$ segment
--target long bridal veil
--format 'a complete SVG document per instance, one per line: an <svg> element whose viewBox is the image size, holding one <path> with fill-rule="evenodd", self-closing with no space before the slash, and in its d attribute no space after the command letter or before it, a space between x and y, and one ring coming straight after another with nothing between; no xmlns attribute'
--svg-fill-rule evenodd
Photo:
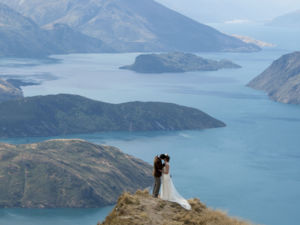
<svg viewBox="0 0 300 225"><path fill-rule="evenodd" d="M191 210L191 207L187 200L182 197L178 192L175 187L170 176L170 174L163 174L162 179L161 193L161 197L163 200L167 200L173 202L175 202L179 204L184 208L188 210Z"/></svg>

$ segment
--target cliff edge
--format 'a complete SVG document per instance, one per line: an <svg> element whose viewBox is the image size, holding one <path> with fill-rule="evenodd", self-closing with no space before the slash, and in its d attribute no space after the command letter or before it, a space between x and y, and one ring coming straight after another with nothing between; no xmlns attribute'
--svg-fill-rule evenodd
<svg viewBox="0 0 300 225"><path fill-rule="evenodd" d="M98 225L149 225L182 225L186 224L201 225L250 225L250 223L234 218L228 216L224 213L220 211L216 211L208 208L197 199L188 200L192 207L192 210L188 211L183 208L178 204L162 200L158 198L154 198L149 194L147 190L143 191L139 191L134 194L125 193L121 195L116 206L110 214L106 217L105 221L101 223L99 221Z"/></svg>

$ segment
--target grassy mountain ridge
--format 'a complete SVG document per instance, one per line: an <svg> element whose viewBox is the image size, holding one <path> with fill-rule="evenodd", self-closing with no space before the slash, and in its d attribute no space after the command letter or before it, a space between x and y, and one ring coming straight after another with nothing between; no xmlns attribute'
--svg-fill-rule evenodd
<svg viewBox="0 0 300 225"><path fill-rule="evenodd" d="M233 37L224 34L213 28L197 22L174 11L152 0L88 0L84 1L78 0L54 0L50 1L38 0L0 0L0 2L7 4L24 15L29 17L42 26L49 24L60 23L66 24L74 29L101 40L117 51L122 52L157 51L186 51L190 52L209 51L257 51L261 49L257 46L252 44L247 44Z"/></svg>
<svg viewBox="0 0 300 225"><path fill-rule="evenodd" d="M124 191L128 191L132 192L141 187L149 187L152 183L151 166L140 160L123 153L115 147L101 145L97 145L81 140L52 140L39 143L15 145L0 143L0 207L49 208L67 207L78 208L99 207L114 204L120 194Z"/></svg>
<svg viewBox="0 0 300 225"><path fill-rule="evenodd" d="M197 199L191 199L189 202L192 208L189 212L176 203L162 200L158 198L154 198L146 191L139 191L134 194L124 193L119 199L116 206L106 218L104 222L99 222L98 225L142 225L183 225L187 224L198 225L250 225L250 223L234 218L227 216L224 212L213 210L208 208Z"/></svg>
<svg viewBox="0 0 300 225"><path fill-rule="evenodd" d="M53 95L29 97L22 99L0 103L0 125L2 128L0 131L0 137L53 136L65 134L87 133L105 131L144 131L167 130L202 129L220 127L226 126L223 122L215 119L199 110L170 103L152 102L131 102L119 104L111 104L97 101L75 95L61 94L57 95Z"/></svg>

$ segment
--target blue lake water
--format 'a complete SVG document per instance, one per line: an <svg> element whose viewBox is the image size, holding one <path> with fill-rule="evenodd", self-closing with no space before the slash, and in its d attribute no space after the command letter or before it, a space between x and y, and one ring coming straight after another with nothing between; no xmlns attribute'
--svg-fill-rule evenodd
<svg viewBox="0 0 300 225"><path fill-rule="evenodd" d="M60 60L60 63L41 63L29 60L3 60L0 64L1 73L6 76L19 76L30 79L43 81L42 85L24 87L25 96L64 93L72 93L103 101L117 103L136 100L172 102L198 108L225 122L228 127L198 131L158 132L113 132L54 137L52 138L81 138L96 143L113 145L130 154L151 163L155 154L164 153L171 155L171 171L174 182L180 193L187 198L197 197L210 207L225 210L228 214L250 220L255 223L271 225L298 225L300 220L300 113L300 106L287 105L271 101L263 92L253 90L245 86L249 81L263 71L274 60L283 54L299 49L298 43L289 41L298 36L288 37L285 45L282 32L274 31L277 36L268 36L267 41L277 44L277 48L249 54L243 53L205 53L200 56L215 59L229 59L241 65L243 69L208 72L192 72L181 74L140 74L129 71L118 70L119 66L131 64L138 53L126 54L76 54L53 57ZM105 217L112 207L97 209L0 209L0 225L23 224L23 225L38 224L72 225L77 224L94 225ZM4 139L0 141L14 143L27 143L45 140L45 138L19 138L17 139ZM255 29L239 29L241 35L255 36ZM224 32L234 30L231 26L222 27Z"/></svg>

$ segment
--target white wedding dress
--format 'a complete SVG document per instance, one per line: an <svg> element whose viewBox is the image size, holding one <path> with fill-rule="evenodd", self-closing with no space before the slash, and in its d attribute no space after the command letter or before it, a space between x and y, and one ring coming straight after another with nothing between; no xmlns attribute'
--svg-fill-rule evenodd
<svg viewBox="0 0 300 225"><path fill-rule="evenodd" d="M161 193L160 195L161 199L169 201L178 203L179 204L184 208L188 210L191 210L191 207L187 200L182 197L177 191L174 185L170 176L170 165L169 167L169 173L167 174L163 173L162 175L161 182L162 180L161 189ZM163 172L165 172L165 168L164 166ZM169 163L165 163L168 164L169 166Z"/></svg>

